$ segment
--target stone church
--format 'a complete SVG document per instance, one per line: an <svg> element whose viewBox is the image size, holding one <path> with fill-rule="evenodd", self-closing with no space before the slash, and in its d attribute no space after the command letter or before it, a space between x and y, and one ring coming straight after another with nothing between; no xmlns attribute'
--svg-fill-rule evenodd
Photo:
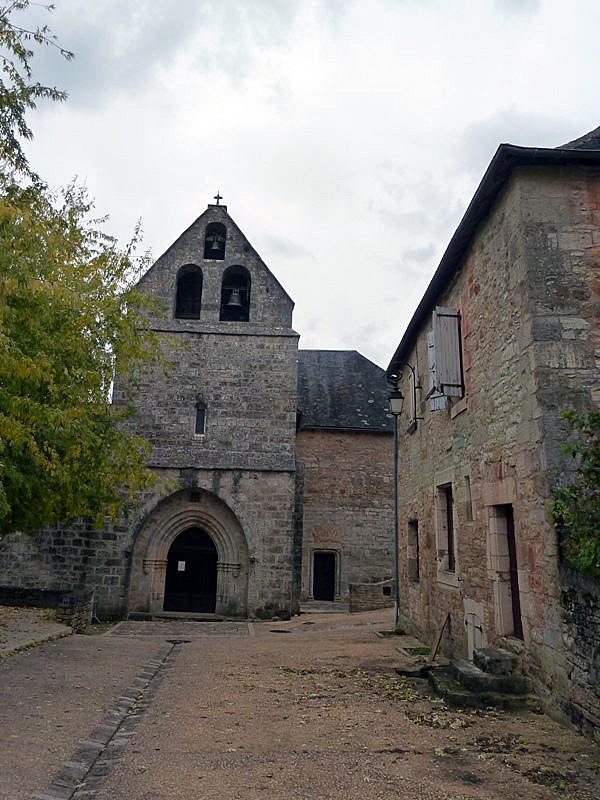
<svg viewBox="0 0 600 800"><path fill-rule="evenodd" d="M148 270L138 287L159 302L151 320L167 362L140 375L132 394L136 414L127 424L152 444L150 465L158 480L117 523L97 529L84 521L42 530L34 537L15 534L0 541L0 586L44 590L93 589L98 616L122 616L128 613L202 612L233 616L286 617L298 611L301 603L348 609L352 592L366 586L370 605L389 604L392 555L392 421L387 412L387 384L384 371L355 351L298 351L299 336L292 328L293 302L217 198ZM117 375L113 403L126 403L126 390Z"/></svg>

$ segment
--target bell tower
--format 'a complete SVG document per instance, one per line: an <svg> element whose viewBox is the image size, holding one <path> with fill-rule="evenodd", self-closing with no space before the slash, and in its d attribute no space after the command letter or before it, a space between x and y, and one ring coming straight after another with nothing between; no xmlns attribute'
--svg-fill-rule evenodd
<svg viewBox="0 0 600 800"><path fill-rule="evenodd" d="M236 569L247 581L247 598L242 604L252 616L286 615L292 612L293 532L298 336L292 328L293 302L223 205L218 192L215 201L161 256L141 280L138 289L155 297L160 308L149 321L161 344L168 366L157 367L132 390L135 415L128 424L152 443L150 465L158 477L154 507L167 501L174 491L209 491L233 514L243 533L247 563L238 565L231 575L234 586ZM217 607L235 613L241 606L239 587L231 589L231 597L217 597ZM126 398L117 382L115 402ZM176 516L178 503L169 500ZM217 565L220 576L225 567ZM154 552L150 539L149 552Z"/></svg>

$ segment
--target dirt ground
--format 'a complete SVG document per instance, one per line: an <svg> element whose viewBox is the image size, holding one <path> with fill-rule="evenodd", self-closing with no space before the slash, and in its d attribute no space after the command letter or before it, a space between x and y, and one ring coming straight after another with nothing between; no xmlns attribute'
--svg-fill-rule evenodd
<svg viewBox="0 0 600 800"><path fill-rule="evenodd" d="M314 615L286 623L253 625L253 637L194 639L184 646L131 743L129 753L115 767L99 796L105 800L162 800L187 797L226 800L264 798L438 798L446 800L513 797L526 799L598 800L600 796L600 754L597 746L544 716L528 712L518 715L489 710L478 713L451 709L431 695L425 682L399 678L393 668L402 661L393 639L377 639L374 631L382 625L381 615L321 619Z"/></svg>
<svg viewBox="0 0 600 800"><path fill-rule="evenodd" d="M526 800L600 800L600 749L590 741L536 713L477 712L453 710L431 694L425 682L400 678L393 669L404 662L394 638L377 638L375 631L390 626L389 612L354 615L305 615L288 622L239 624L185 623L123 623L99 637L72 636L6 659L0 665L0 690L4 731L0 741L0 798L19 800L43 789L139 668L170 639L182 641L166 664L159 684L120 753L108 767L100 785L80 781L80 796L102 800L228 800L402 798L406 800L493 800L509 796Z"/></svg>

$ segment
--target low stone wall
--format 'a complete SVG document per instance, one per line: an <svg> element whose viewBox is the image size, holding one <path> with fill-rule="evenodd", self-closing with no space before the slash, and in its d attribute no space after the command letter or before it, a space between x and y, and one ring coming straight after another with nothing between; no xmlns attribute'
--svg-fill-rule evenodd
<svg viewBox="0 0 600 800"><path fill-rule="evenodd" d="M570 675L567 698L560 698L564 711L576 726L586 733L593 736L600 742L600 581L587 578L571 568L563 566L560 572L563 638Z"/></svg>
<svg viewBox="0 0 600 800"><path fill-rule="evenodd" d="M350 607L350 612L369 611L393 606L394 602L394 582L392 578L374 583L351 583L349 587Z"/></svg>
<svg viewBox="0 0 600 800"><path fill-rule="evenodd" d="M56 618L58 622L68 625L76 632L81 632L91 623L93 610L94 592L90 590L49 590L14 587L0 587L0 605L23 607L56 608Z"/></svg>

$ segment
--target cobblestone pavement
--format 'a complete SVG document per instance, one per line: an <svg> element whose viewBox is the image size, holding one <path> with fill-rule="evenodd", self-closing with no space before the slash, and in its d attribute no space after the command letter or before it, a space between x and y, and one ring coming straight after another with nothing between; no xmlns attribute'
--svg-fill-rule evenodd
<svg viewBox="0 0 600 800"><path fill-rule="evenodd" d="M595 745L544 716L527 712L517 715L489 710L477 713L453 710L429 694L425 683L399 678L393 668L402 661L393 638L377 638L374 631L389 624L389 612L345 616L304 616L288 622L240 624L240 632L223 634L218 624L197 623L203 632L189 638L178 633L182 622L157 628L162 635L136 634L127 625L100 637L74 636L13 657L0 664L4 734L0 741L0 797L4 799L87 800L234 800L400 798L408 800L504 800L508 796L530 800L596 800L600 799L600 752Z"/></svg>

